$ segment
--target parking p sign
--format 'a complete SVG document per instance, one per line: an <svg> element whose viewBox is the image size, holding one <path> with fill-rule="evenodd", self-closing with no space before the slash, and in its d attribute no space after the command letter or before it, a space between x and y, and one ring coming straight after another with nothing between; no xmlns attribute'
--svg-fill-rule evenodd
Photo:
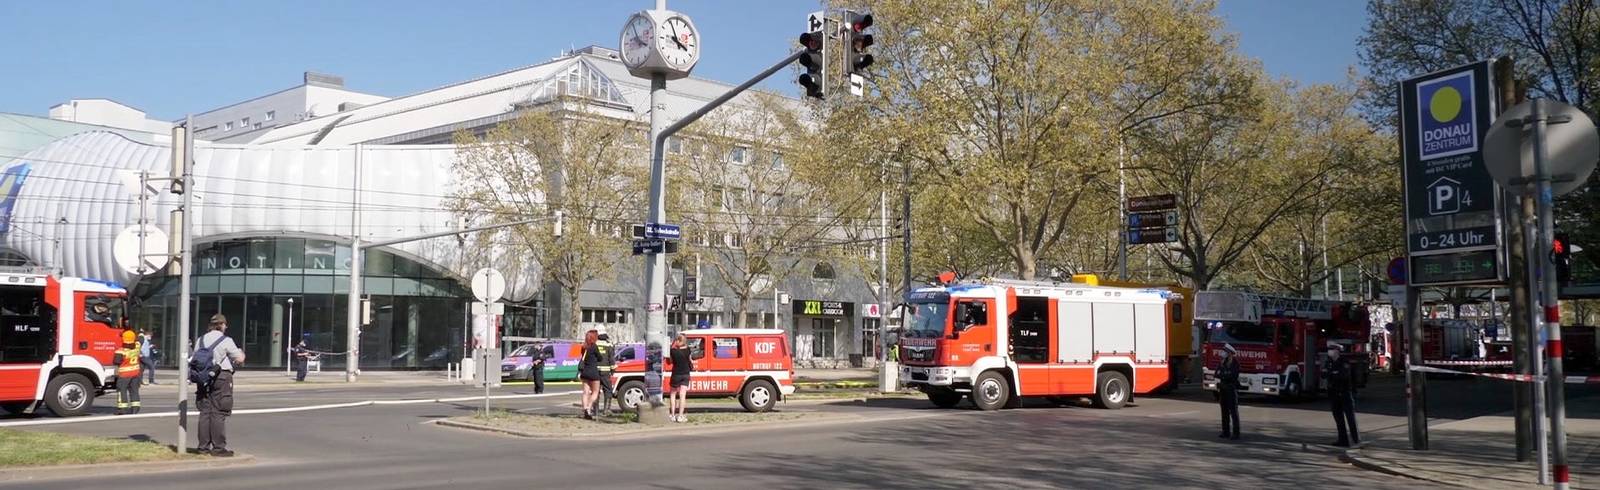
<svg viewBox="0 0 1600 490"><path fill-rule="evenodd" d="M1499 262L1501 220L1498 189L1485 164L1482 148L1494 111L1490 62L1478 62L1412 78L1400 84L1401 135L1405 197L1409 278L1414 285L1489 284L1499 281L1505 270Z"/></svg>

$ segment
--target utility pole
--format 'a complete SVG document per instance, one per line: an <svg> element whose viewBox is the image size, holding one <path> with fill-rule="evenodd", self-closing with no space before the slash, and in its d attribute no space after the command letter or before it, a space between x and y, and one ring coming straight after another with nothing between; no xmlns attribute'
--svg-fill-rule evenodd
<svg viewBox="0 0 1600 490"><path fill-rule="evenodd" d="M1509 329L1513 340L1513 372L1524 375L1533 375L1532 361L1534 354L1530 347L1533 327L1529 325L1529 279L1526 274L1508 273L1509 305L1505 327ZM1508 271L1525 271L1528 253L1523 226L1526 217L1531 217L1533 208L1531 199L1506 191L1502 191L1506 223L1504 228L1507 240ZM1526 461L1532 457L1534 441L1535 412L1532 405L1537 386L1530 383L1513 383L1511 387L1514 402L1516 457L1517 461ZM1502 57L1494 64L1498 111L1502 113L1520 102L1520 92L1514 78L1512 57Z"/></svg>
<svg viewBox="0 0 1600 490"><path fill-rule="evenodd" d="M903 284L902 295L909 294L912 290L912 233L913 229L911 184L912 176L910 164L906 162L901 162L903 179L902 194L902 217L903 221L902 238L902 262ZM902 329L909 327L911 314L910 307L901 310L902 320Z"/></svg>
<svg viewBox="0 0 1600 490"><path fill-rule="evenodd" d="M1128 257L1128 227L1129 222L1127 204L1125 174L1125 156L1123 140L1119 137L1119 144L1118 148L1119 156L1118 160L1119 190L1118 198L1119 204L1119 223L1117 227L1117 233L1119 237L1118 260L1118 271L1119 280L1128 281L1127 261ZM1168 226L1173 225L1168 222Z"/></svg>
<svg viewBox="0 0 1600 490"><path fill-rule="evenodd" d="M1559 296L1557 277L1550 253L1554 236L1553 197L1553 178L1549 169L1548 145L1544 142L1547 124L1567 122L1549 120L1544 111L1544 99L1534 99L1531 114L1534 164L1537 180L1538 234L1538 254L1529 256L1530 263L1537 263L1540 273L1544 326L1547 330L1548 340L1549 371L1550 427L1554 457L1551 469L1557 489L1567 489L1570 477L1566 448L1563 349L1561 338Z"/></svg>
<svg viewBox="0 0 1600 490"><path fill-rule="evenodd" d="M879 276L878 280L879 300L880 305L878 323L878 331L874 347L878 364L880 368L887 359L887 346L884 341L888 330L888 321L891 302L889 291L887 287L887 242L889 238L888 234L887 201L887 163L880 165L879 198L879 209L880 215L878 248L879 254Z"/></svg>
<svg viewBox="0 0 1600 490"><path fill-rule="evenodd" d="M172 167L181 180L178 186L183 196L181 210L173 215L177 218L171 225L180 229L174 234L182 245L178 267L180 276L179 324L176 343L182 346L180 352L187 352L190 339L192 279L191 274L193 253L192 210L195 189L193 183L193 155L192 116L187 116L182 126L173 128L172 155ZM179 367L177 392L178 400L178 436L174 446L178 454L186 454L189 368L187 362L178 362Z"/></svg>

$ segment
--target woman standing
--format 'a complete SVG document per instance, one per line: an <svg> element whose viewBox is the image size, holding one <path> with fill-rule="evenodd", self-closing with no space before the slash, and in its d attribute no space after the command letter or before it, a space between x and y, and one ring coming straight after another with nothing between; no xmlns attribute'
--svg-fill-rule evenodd
<svg viewBox="0 0 1600 490"><path fill-rule="evenodd" d="M599 382L601 375L599 371L600 357L597 346L598 335L596 330L590 330L586 332L579 369L579 374L582 384L583 391L582 395L583 419L593 419L592 408L599 395Z"/></svg>
<svg viewBox="0 0 1600 490"><path fill-rule="evenodd" d="M686 397L693 367L690 349L688 348L686 335L680 334L675 337L670 350L670 360L672 364L671 383L671 396L669 400L669 414L671 419L676 422L686 422Z"/></svg>

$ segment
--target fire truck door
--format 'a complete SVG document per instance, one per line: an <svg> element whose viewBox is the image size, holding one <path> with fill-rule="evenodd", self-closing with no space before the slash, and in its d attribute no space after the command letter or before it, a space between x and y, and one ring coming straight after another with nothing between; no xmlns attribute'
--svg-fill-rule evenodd
<svg viewBox="0 0 1600 490"><path fill-rule="evenodd" d="M1321 365L1319 361L1322 350L1322 341L1315 326L1312 322L1301 320L1295 320L1286 323L1286 327L1294 328L1303 334L1303 340L1300 344L1303 357L1300 361L1302 367L1301 376L1303 392L1309 394L1317 393L1322 387Z"/></svg>

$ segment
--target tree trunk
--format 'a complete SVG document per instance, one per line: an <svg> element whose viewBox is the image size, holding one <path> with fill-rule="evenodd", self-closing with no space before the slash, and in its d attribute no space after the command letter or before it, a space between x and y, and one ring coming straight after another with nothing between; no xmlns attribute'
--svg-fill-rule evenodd
<svg viewBox="0 0 1600 490"><path fill-rule="evenodd" d="M1026 250L1019 244L1016 248L1016 257L1017 273L1020 280L1035 280L1037 273L1037 261L1032 251Z"/></svg>
<svg viewBox="0 0 1600 490"><path fill-rule="evenodd" d="M580 287L562 285L563 296L562 301L568 317L566 331L560 337L581 339L587 329L583 328L581 321L582 315L581 305L578 298Z"/></svg>

